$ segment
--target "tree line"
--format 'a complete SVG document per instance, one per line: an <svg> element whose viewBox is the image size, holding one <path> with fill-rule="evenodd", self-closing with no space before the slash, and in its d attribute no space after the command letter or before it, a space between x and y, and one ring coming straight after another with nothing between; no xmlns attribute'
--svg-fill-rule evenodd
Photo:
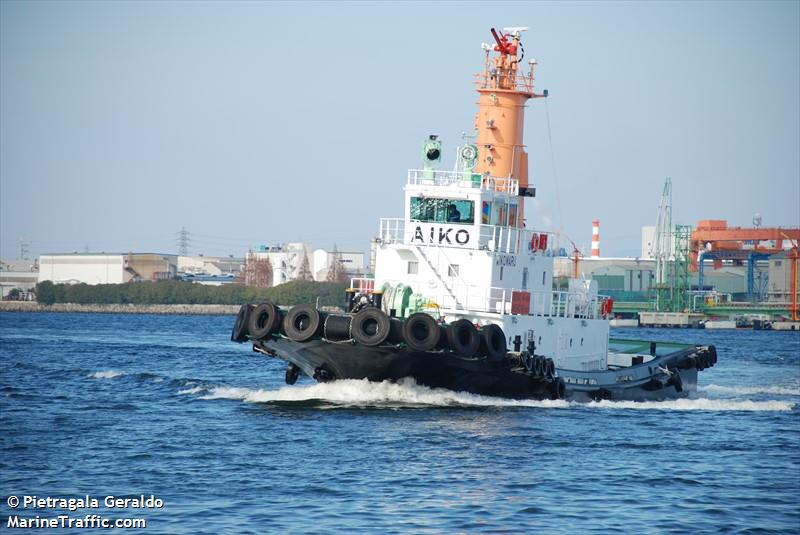
<svg viewBox="0 0 800 535"><path fill-rule="evenodd" d="M315 303L318 297L320 306L331 306L344 305L346 283L305 281L293 281L269 288L255 288L237 284L226 284L219 286L209 286L186 281L166 280L164 281L92 285L82 284L55 284L49 281L44 281L37 284L35 292L38 302L44 304L64 303L91 304L239 304L269 301L282 305L293 305L303 303Z"/></svg>

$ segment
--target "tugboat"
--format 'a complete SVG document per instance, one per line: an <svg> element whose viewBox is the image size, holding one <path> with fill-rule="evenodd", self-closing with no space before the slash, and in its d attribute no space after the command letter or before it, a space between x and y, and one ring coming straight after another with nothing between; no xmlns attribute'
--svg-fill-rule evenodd
<svg viewBox="0 0 800 535"><path fill-rule="evenodd" d="M253 350L287 362L285 382L293 385L302 373L320 382L348 379L395 381L410 377L423 385L492 396L515 398L657 400L689 396L696 391L698 371L714 365L717 359L714 346L609 339L613 300L598 294L597 281L572 278L565 289L554 289L553 268L556 245L551 233L525 228L524 199L537 193L528 180L528 156L523 143L524 108L528 100L548 97L547 89L538 94L534 89L535 60L528 61L528 73L523 72L522 28L509 28L499 32L491 28L494 45L483 44L484 70L475 76L478 101L474 136L465 137L453 171L438 170L443 151L442 141L432 134L422 143L422 169L408 170L403 218L380 220L374 277L353 279L346 293L346 313L325 313L309 303L282 310L273 303L241 306L232 331L231 341L253 343Z"/></svg>

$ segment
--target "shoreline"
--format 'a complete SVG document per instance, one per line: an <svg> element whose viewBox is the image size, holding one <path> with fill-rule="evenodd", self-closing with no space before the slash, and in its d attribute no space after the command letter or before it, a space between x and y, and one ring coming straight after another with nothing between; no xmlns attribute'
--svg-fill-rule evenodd
<svg viewBox="0 0 800 535"><path fill-rule="evenodd" d="M58 303L47 305L29 301L0 301L0 312L67 313L94 313L117 314L150 314L173 315L236 315L241 305L203 304L88 304Z"/></svg>

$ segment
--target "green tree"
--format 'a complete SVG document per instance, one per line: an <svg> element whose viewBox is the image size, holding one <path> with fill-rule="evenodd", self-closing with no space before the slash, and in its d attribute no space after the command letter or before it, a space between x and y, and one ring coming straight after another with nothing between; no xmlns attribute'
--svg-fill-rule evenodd
<svg viewBox="0 0 800 535"><path fill-rule="evenodd" d="M57 300L57 295L55 285L50 281L42 281L37 284L35 288L36 299L40 303L48 305L54 304Z"/></svg>

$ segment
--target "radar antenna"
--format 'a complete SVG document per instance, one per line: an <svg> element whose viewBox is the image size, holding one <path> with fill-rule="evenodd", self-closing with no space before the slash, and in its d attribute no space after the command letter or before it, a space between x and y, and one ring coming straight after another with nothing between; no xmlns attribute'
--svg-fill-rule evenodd
<svg viewBox="0 0 800 535"><path fill-rule="evenodd" d="M509 34L513 37L519 37L521 32L526 31L527 31L531 28L528 27L504 27L502 31L507 33L505 34Z"/></svg>

